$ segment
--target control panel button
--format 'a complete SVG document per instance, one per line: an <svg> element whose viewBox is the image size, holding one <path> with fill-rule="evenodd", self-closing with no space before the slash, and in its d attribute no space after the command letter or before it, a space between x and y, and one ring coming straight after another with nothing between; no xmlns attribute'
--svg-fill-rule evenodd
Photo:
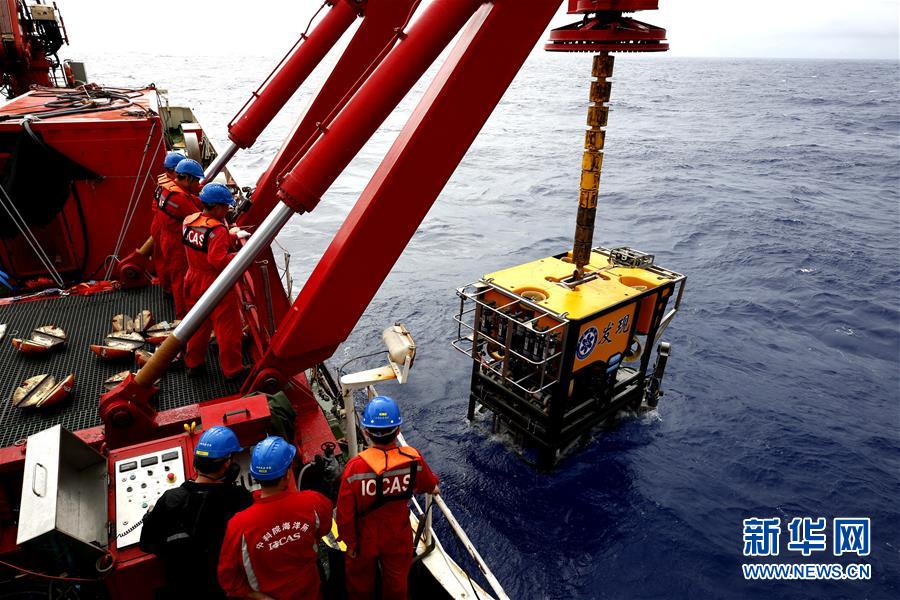
<svg viewBox="0 0 900 600"><path fill-rule="evenodd" d="M115 520L120 526L124 520L130 523L121 530L133 529L115 540L117 549L127 548L139 542L142 527L140 523L142 517L166 489L172 489L185 479L186 469L184 462L187 453L179 446L158 449L139 456L131 456L121 461L116 461L113 472L117 474L115 481Z"/></svg>

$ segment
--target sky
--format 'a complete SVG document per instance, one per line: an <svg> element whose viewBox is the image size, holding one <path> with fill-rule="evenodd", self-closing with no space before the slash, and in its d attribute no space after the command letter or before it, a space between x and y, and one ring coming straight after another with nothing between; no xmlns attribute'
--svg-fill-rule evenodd
<svg viewBox="0 0 900 600"><path fill-rule="evenodd" d="M671 48L670 55L689 57L729 57L889 59L900 60L900 0L660 0L661 10L640 12L635 17L667 29ZM73 43L62 55L73 58L81 52L92 56L118 46L139 53L237 56L241 55L280 56L292 45L322 0L267 0L263 2L240 2L236 0L157 0L151 3L98 0L57 0ZM551 26L560 26L576 19L561 9ZM524 8L530 0L520 0Z"/></svg>

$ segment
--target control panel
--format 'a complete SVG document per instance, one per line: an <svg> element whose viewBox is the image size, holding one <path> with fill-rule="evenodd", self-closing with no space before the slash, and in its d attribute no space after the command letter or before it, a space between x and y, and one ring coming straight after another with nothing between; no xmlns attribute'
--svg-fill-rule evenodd
<svg viewBox="0 0 900 600"><path fill-rule="evenodd" d="M140 539L142 517L166 490L181 485L185 479L183 451L180 445L117 461L114 468L115 484L115 525L117 540L116 544L119 549L138 543Z"/></svg>

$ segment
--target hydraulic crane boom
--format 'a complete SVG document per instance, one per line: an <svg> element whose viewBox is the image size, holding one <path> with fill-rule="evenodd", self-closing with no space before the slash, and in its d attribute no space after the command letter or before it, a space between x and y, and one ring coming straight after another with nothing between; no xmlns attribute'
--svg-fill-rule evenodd
<svg viewBox="0 0 900 600"><path fill-rule="evenodd" d="M128 429L131 442L153 424L139 421L152 417L152 409L144 411L154 392L153 384L210 312L255 258L266 249L292 214L312 211L341 172L457 34L466 28L436 77L278 329L265 356L255 365L245 389L273 389L285 384L290 376L326 359L349 334L557 10L562 0L534 0L526 5L516 0L434 0L412 25L394 32L399 39L330 124L319 128L318 140L299 156L278 183L278 203L236 257L144 367L102 398L100 410L105 422ZM137 405L143 412L131 412L127 420L116 416Z"/></svg>
<svg viewBox="0 0 900 600"><path fill-rule="evenodd" d="M468 27L396 141L304 287L258 370L261 378L266 369L283 372L326 359L349 334L511 82L558 7L559 1L531 2L526 11L516 2L499 2L483 6ZM298 183L310 181L316 165L314 161L302 163L282 181L282 192L303 190ZM353 294L328 283L346 281ZM307 199L312 199L319 191L306 187ZM340 318L333 319L336 306L340 306ZM301 340L289 333L304 332Z"/></svg>
<svg viewBox="0 0 900 600"><path fill-rule="evenodd" d="M312 142L346 104L367 77L380 63L399 38L397 34L402 31L421 0L370 0L358 4L355 0L341 0L359 5L363 17L356 32L314 100L291 134L285 141L272 163L260 178L254 191L252 205L239 221L241 225L258 225L277 203L278 179L286 169L295 164L310 147Z"/></svg>
<svg viewBox="0 0 900 600"><path fill-rule="evenodd" d="M368 74L380 63L397 38L397 34L421 0L326 0L320 9L330 4L330 9L312 31L302 33L297 43L238 112L228 126L231 143L207 169L206 180L214 178L238 151L252 146L263 131L357 18L361 16L361 22L329 78L300 122L257 184L248 214L242 216L241 225L258 225L272 209L277 201L275 193L277 177L281 172L299 159L299 152L327 121L343 107Z"/></svg>
<svg viewBox="0 0 900 600"><path fill-rule="evenodd" d="M285 167L295 163L319 132L324 123L328 123L346 103L365 78L380 62L397 39L397 33L408 20L420 0L326 0L294 45L236 114L228 126L229 144L206 170L205 179L212 180L241 149L249 148L306 80L310 74L358 18L360 22L340 60L318 95L257 185L252 198L238 219L241 226L252 227L259 225L276 204L277 177ZM288 299L278 294L272 294L269 302L258 306L264 336L274 334L274 326L288 310ZM271 249L264 249L256 262L262 268L248 272L254 289L268 289L268 281L278 277ZM148 239L146 245L122 261L121 266L128 268L133 261L138 261L139 271L146 268L141 266L152 250L152 240ZM313 21L326 6L331 7L313 28Z"/></svg>
<svg viewBox="0 0 900 600"><path fill-rule="evenodd" d="M353 22L357 15L351 0L338 0L310 35L302 33L299 40L237 113L228 126L231 143L207 169L206 179L211 181L240 149L246 149L253 145L261 133Z"/></svg>

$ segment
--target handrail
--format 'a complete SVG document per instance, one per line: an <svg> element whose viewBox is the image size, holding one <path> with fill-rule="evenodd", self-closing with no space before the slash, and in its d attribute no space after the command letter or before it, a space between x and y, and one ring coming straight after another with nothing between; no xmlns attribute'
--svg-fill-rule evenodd
<svg viewBox="0 0 900 600"><path fill-rule="evenodd" d="M479 569L484 576L499 600L510 600L499 581L496 578L447 505L439 495L426 494L426 503L431 501L440 509L454 533L458 537L469 554L476 563ZM402 434L398 434L398 443L402 446L408 445L405 440ZM427 532L428 536L432 534L431 524L428 523Z"/></svg>

